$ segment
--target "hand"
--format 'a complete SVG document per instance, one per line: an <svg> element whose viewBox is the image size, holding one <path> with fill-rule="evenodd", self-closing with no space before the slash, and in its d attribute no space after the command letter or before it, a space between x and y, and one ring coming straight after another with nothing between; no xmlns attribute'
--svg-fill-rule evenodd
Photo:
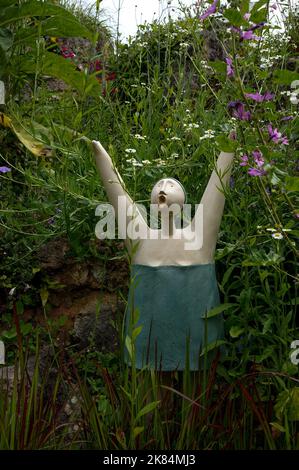
<svg viewBox="0 0 299 470"><path fill-rule="evenodd" d="M93 149L95 156L101 158L101 159L104 158L109 161L112 162L110 157L109 155L99 141L97 141L93 140L92 143Z"/></svg>

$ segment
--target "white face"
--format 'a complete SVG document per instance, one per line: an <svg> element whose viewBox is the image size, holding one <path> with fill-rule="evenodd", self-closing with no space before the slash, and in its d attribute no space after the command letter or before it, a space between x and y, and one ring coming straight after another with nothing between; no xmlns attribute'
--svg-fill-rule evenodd
<svg viewBox="0 0 299 470"><path fill-rule="evenodd" d="M185 201L185 193L181 185L174 179L170 178L166 178L158 181L153 188L151 195L151 204L157 204L161 207L169 206L173 204L177 204L182 207Z"/></svg>

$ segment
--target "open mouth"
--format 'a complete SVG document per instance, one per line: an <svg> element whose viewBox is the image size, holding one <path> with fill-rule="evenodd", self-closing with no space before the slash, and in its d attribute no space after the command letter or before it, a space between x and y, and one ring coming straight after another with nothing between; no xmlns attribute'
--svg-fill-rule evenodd
<svg viewBox="0 0 299 470"><path fill-rule="evenodd" d="M166 202L166 195L164 194L159 194L158 198L159 204L162 204Z"/></svg>

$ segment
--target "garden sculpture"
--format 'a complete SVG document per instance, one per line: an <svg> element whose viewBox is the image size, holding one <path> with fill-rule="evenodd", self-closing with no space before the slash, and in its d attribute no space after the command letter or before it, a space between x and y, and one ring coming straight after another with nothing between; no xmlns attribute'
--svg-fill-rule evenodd
<svg viewBox="0 0 299 470"><path fill-rule="evenodd" d="M157 205L161 218L161 228L150 228L143 215L126 190L122 179L108 154L99 142L93 140L93 147L97 166L109 200L117 216L120 197L125 203L124 207L127 227L133 223L136 230L144 235L133 240L127 235L125 242L131 261L131 281L124 325L124 335L132 339L132 331L139 327L136 331L134 360L137 369L148 368L163 371L180 371L184 370L197 371L207 366L213 356L213 351L204 354L205 346L213 344L223 338L223 320L221 315L207 316L210 310L219 305L220 301L215 271L214 256L219 228L223 212L225 200L224 190L229 181L234 153L221 152L193 218L187 226L182 228L175 227L173 214L169 209L173 204L177 207L183 207L186 197L184 187L174 178L163 178L154 185L151 195L151 203ZM194 233L195 229L201 231L202 246L190 246L190 233ZM124 353L126 363L131 365L132 353L126 342ZM202 215L201 224L196 224L196 217L200 215L200 210Z"/></svg>

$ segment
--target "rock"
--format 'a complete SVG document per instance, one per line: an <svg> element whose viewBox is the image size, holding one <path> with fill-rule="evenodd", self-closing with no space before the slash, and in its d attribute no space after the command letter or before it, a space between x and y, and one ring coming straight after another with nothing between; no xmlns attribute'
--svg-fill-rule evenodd
<svg viewBox="0 0 299 470"><path fill-rule="evenodd" d="M57 239L51 240L41 247L39 251L37 256L40 263L41 269L49 270L57 270L63 267L65 263L65 255L69 249L69 244L65 238L61 238Z"/></svg>
<svg viewBox="0 0 299 470"><path fill-rule="evenodd" d="M115 324L117 312L121 307L117 304L107 303L102 303L99 307L98 303L91 303L85 307L75 319L74 326L74 336L79 342L81 347L86 347L92 344L98 350L104 352L114 352L119 346L118 333L114 325Z"/></svg>

